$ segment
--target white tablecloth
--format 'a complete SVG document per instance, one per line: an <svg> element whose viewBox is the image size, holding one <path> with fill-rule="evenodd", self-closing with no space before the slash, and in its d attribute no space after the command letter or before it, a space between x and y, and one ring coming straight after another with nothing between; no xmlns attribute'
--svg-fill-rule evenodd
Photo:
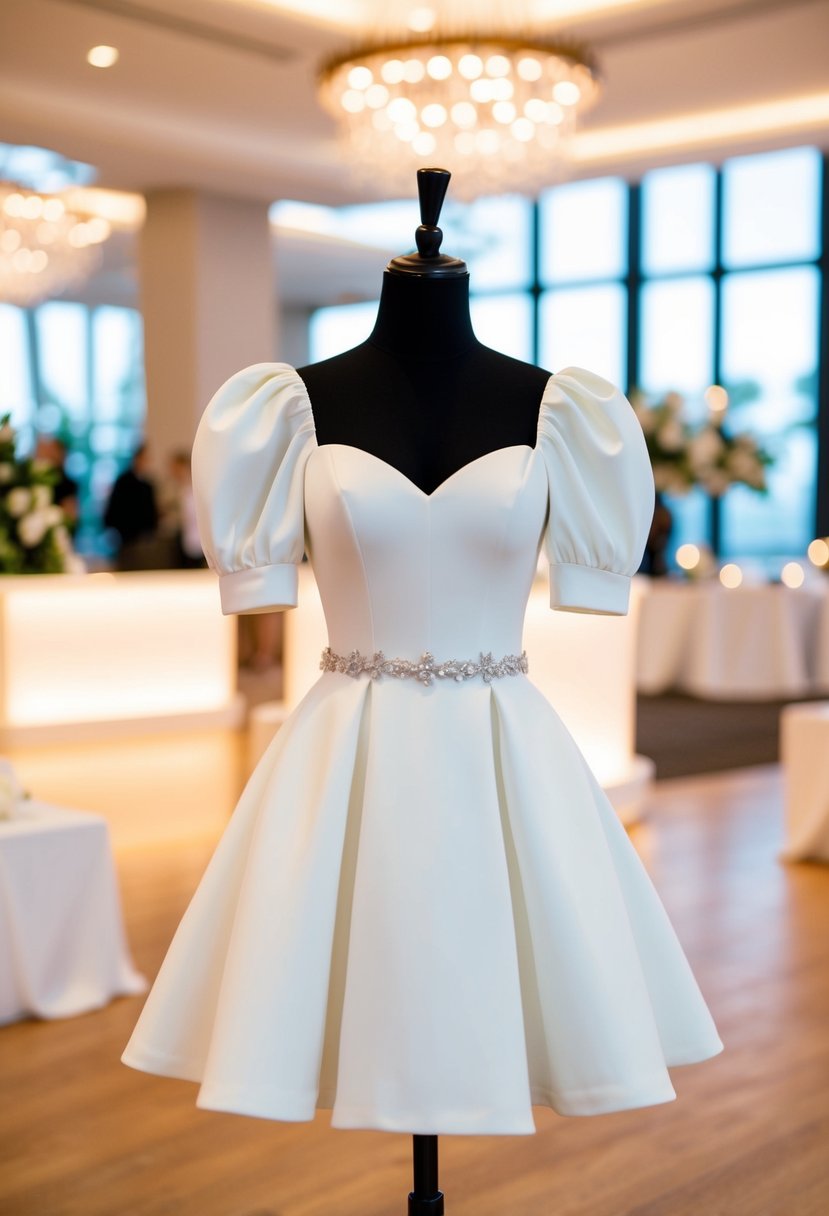
<svg viewBox="0 0 829 1216"><path fill-rule="evenodd" d="M0 1024L26 1016L55 1018L71 1016L100 1007L115 996L143 992L147 983L132 965L124 935L117 884L105 820L99 816L31 801L12 820L0 820Z"/></svg>
<svg viewBox="0 0 829 1216"><path fill-rule="evenodd" d="M784 706L781 715L781 756L785 778L785 814L786 836L782 858L788 860L820 860L829 862L829 702L811 702Z"/></svg>
<svg viewBox="0 0 829 1216"><path fill-rule="evenodd" d="M778 584L748 584L729 590L716 581L684 584L673 580L649 580L640 613L637 668L638 691L652 695L672 688L710 699L780 699L829 690L829 581L823 580L794 589Z"/></svg>

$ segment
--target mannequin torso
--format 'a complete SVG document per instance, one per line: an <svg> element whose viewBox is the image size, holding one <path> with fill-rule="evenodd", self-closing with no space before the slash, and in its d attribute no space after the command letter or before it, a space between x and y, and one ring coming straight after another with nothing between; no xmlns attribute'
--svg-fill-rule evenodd
<svg viewBox="0 0 829 1216"><path fill-rule="evenodd" d="M493 450L520 445L535 446L540 399L549 376L547 372L483 346L474 336L469 314L469 275L446 278L395 275L386 271L375 328L365 343L330 359L297 369L309 392L319 444L344 444L365 450L395 468L428 495L461 468Z"/></svg>

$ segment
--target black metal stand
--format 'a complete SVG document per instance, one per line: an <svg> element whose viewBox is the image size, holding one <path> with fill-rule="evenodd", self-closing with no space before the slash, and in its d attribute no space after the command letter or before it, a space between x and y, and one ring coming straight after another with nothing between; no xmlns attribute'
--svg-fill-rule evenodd
<svg viewBox="0 0 829 1216"><path fill-rule="evenodd" d="M444 1197L438 1188L438 1137L434 1135L413 1135L413 1160L414 1188L408 1198L408 1216L444 1216Z"/></svg>

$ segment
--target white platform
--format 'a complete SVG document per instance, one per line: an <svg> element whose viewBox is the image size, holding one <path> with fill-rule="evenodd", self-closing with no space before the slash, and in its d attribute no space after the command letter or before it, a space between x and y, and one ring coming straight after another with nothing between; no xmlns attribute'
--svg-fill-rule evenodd
<svg viewBox="0 0 829 1216"><path fill-rule="evenodd" d="M788 705L781 712L781 756L785 780L785 810L786 832L785 846L781 856L787 860L829 860L829 701Z"/></svg>
<svg viewBox="0 0 829 1216"><path fill-rule="evenodd" d="M0 746L105 738L129 733L240 725L245 703L236 691L236 620L221 616L216 576L206 569L0 578Z"/></svg>

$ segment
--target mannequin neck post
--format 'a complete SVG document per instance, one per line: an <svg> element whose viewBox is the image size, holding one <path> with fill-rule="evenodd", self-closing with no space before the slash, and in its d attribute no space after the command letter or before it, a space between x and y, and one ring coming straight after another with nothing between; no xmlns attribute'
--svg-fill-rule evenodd
<svg viewBox="0 0 829 1216"><path fill-rule="evenodd" d="M374 327L367 341L403 361L433 361L449 359L465 354L478 343L472 325L469 307L469 274L444 278L412 275L400 275L385 271L380 300Z"/></svg>

